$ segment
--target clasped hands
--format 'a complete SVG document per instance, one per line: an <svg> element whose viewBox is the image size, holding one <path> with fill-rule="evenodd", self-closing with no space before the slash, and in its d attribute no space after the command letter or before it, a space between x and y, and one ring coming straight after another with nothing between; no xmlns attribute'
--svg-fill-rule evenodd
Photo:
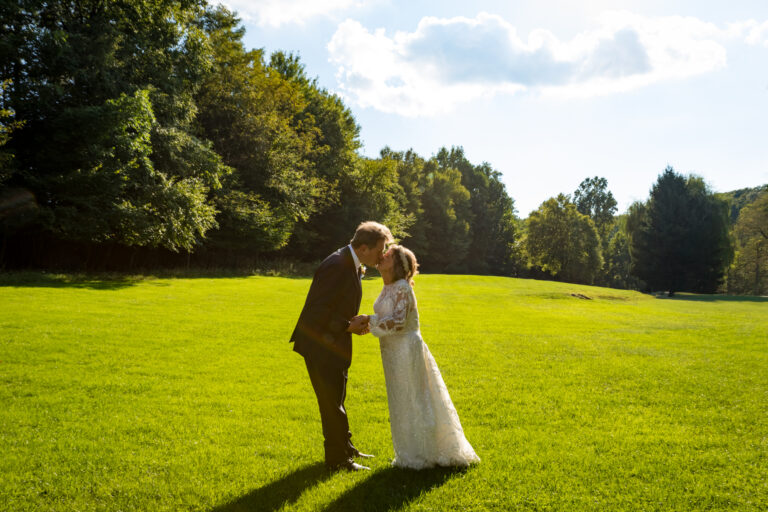
<svg viewBox="0 0 768 512"><path fill-rule="evenodd" d="M369 322L369 315L357 315L351 319L347 331L359 335L364 335L370 333Z"/></svg>

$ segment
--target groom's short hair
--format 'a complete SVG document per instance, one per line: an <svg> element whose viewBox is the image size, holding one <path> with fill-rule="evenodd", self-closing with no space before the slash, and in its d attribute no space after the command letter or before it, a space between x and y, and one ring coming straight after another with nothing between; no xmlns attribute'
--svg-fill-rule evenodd
<svg viewBox="0 0 768 512"><path fill-rule="evenodd" d="M385 244L394 242L394 239L389 229L384 225L374 221L365 221L358 226L354 235L350 243L355 248L365 245L370 248L375 247L380 240L385 240Z"/></svg>

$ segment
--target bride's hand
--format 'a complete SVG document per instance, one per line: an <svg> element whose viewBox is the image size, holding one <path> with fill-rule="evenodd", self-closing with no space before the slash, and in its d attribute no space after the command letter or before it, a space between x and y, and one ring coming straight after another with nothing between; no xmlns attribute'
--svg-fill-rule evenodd
<svg viewBox="0 0 768 512"><path fill-rule="evenodd" d="M369 319L367 315L359 315L352 318L349 325L347 329L350 332L360 335L364 334L368 332L368 323Z"/></svg>

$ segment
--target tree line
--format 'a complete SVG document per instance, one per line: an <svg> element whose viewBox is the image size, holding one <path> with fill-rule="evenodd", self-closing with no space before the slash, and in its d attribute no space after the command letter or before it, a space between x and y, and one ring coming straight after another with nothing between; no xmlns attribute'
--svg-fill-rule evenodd
<svg viewBox="0 0 768 512"><path fill-rule="evenodd" d="M347 241L357 223L368 218L386 223L397 237L416 251L425 272L455 272L549 278L627 288L714 291L727 275L729 282L758 289L752 279L757 261L759 284L764 282L765 247L746 220L734 232L725 202L711 193L699 178L679 176L669 169L663 173L646 203L633 205L627 213L616 216L616 203L603 177L587 178L574 193L550 198L526 219L519 218L499 172L486 163L470 163L461 147L442 148L430 157L384 147L376 159L360 155L359 126L343 101L308 76L298 56L281 51L269 54L243 46L244 30L234 12L201 0L63 1L17 0L0 5L0 68L3 78L0 114L0 269L30 266L102 270L185 265L208 267L248 266L258 259L316 261ZM741 211L759 217L761 210L750 206ZM674 227L665 221L690 219ZM669 245L688 248L672 254Z"/></svg>
<svg viewBox="0 0 768 512"><path fill-rule="evenodd" d="M649 291L714 293L719 292L762 295L768 293L768 186L738 191L733 195L713 193L701 177L693 175L684 176L667 166L652 187L647 200L633 203L624 214L616 215L616 203L604 177L586 178L572 194L561 194L546 201L522 223L522 248L529 272L542 271L546 276L566 281Z"/></svg>
<svg viewBox="0 0 768 512"><path fill-rule="evenodd" d="M3 74L3 154L1 179L3 259L6 265L75 263L94 269L143 263L148 265L178 262L177 254L204 265L237 265L256 256L315 260L346 241L361 219L377 219L387 223L398 237L412 240L427 269L444 271L505 272L514 235L513 203L500 180L500 174L487 165L471 165L460 148L444 149L431 158L384 149L379 159L360 156L359 126L340 98L317 85L296 56L280 51L269 56L243 46L244 31L234 13L201 0L185 1L148 0L127 2L18 0L1 6L0 67Z"/></svg>

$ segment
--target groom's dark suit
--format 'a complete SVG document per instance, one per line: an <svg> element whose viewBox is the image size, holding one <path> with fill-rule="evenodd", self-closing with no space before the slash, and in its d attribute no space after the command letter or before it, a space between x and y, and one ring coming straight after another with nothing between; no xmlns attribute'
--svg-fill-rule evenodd
<svg viewBox="0 0 768 512"><path fill-rule="evenodd" d="M347 331L349 320L358 313L362 295L360 277L350 250L348 246L333 253L324 260L316 271L303 308L290 340L294 343L294 350L304 357L311 381L318 400L325 442L325 461L328 466L335 466L346 463L357 451L353 445L344 403L346 394L347 370L351 364L352 350L351 333Z"/></svg>

